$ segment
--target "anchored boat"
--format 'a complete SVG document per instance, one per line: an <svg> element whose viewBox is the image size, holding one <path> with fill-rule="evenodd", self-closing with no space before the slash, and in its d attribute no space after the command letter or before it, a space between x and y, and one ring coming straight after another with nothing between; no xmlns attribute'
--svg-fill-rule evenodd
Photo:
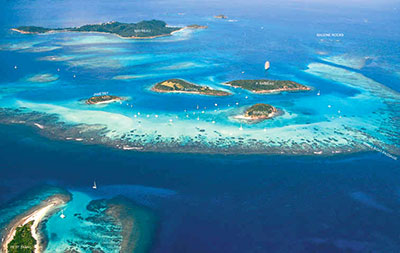
<svg viewBox="0 0 400 253"><path fill-rule="evenodd" d="M265 63L265 70L268 70L270 67L270 63L271 62L267 61Z"/></svg>

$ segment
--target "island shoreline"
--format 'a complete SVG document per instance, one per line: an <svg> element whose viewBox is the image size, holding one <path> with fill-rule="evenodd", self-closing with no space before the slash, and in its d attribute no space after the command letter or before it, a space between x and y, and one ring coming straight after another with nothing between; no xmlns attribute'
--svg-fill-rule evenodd
<svg viewBox="0 0 400 253"><path fill-rule="evenodd" d="M171 32L172 33L143 37L139 37L135 36L127 37L114 33L103 32L89 31L78 31L60 30L52 30L45 32L41 33L35 32L28 32L15 28L11 28L10 30L23 34L42 35L54 34L59 33L78 33L99 34L104 34L116 36L122 39L139 39L137 40L146 39L153 39L163 37L171 36L175 33L182 31L186 29L196 29L194 28L187 27L183 27L179 29ZM179 27L174 27L177 28Z"/></svg>
<svg viewBox="0 0 400 253"><path fill-rule="evenodd" d="M308 91L312 90L312 88L307 86L305 86L306 88L289 89L279 88L281 89L267 90L261 90L253 91L255 90L250 90L237 86L235 86L226 82L222 83L222 85L225 85L236 89L238 88L243 89L255 94L278 94L284 92L297 92Z"/></svg>
<svg viewBox="0 0 400 253"><path fill-rule="evenodd" d="M214 89L208 86L196 84L190 82L183 79L179 79L173 78L175 79L171 79L165 80L154 85L149 89L152 91L158 93L172 93L191 94L208 96L212 96L221 97L234 95L232 93L227 91Z"/></svg>
<svg viewBox="0 0 400 253"><path fill-rule="evenodd" d="M192 91L168 91L156 89L153 86L150 90L157 93L168 93L185 94L189 94L198 95L209 96L222 97L234 95L231 93L230 93L227 95L218 95L208 94L204 94L200 92Z"/></svg>
<svg viewBox="0 0 400 253"><path fill-rule="evenodd" d="M37 205L33 207L27 211L15 217L4 230L5 231L2 240L1 248L2 252L7 253L8 251L8 244L13 240L16 233L16 228L26 224L31 221L35 221L31 227L32 236L36 241L35 249L34 253L38 253L43 251L43 245L40 243L43 241L43 237L41 233L38 228L45 219L59 208L64 205L69 201L71 197L67 195L60 194L56 194L47 198Z"/></svg>

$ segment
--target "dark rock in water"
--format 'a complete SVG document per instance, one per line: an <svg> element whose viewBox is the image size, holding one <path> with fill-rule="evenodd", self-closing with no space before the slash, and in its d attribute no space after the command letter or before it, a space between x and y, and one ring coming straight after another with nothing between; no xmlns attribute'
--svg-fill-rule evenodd
<svg viewBox="0 0 400 253"><path fill-rule="evenodd" d="M72 248L65 250L64 253L81 253L77 250Z"/></svg>
<svg viewBox="0 0 400 253"><path fill-rule="evenodd" d="M93 246L95 246L99 243L95 242L87 242L88 245Z"/></svg>

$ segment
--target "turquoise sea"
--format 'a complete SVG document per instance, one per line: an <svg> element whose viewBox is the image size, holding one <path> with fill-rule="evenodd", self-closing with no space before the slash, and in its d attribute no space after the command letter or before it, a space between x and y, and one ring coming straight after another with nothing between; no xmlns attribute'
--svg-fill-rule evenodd
<svg viewBox="0 0 400 253"><path fill-rule="evenodd" d="M399 5L397 1L373 2L279 1L145 1L39 1L4 1L0 13L0 226L5 227L9 221L52 194L67 191L72 195L72 200L49 219L43 229L48 241L46 252L62 252L73 247L80 252L90 252L93 248L107 252L120 252L125 230L100 207L106 202L125 207L122 217L140 220L130 236L139 246L138 252L400 252L399 214L400 194L399 156L400 152L400 56ZM163 20L172 26L207 25L208 29L196 30L185 29L171 36L148 40L123 39L113 35L90 33L58 33L35 35L20 34L9 29L23 25L51 27L69 27L110 21L133 22L152 19ZM260 79L294 80L311 87L312 91L263 95L232 88L222 83L237 79ZM232 96L216 97L182 94L155 94L150 89L155 83L172 78L178 78L232 92ZM283 115L255 124L238 121L234 117L255 103L268 103L278 108ZM100 92L129 98L124 102L105 105L87 105L82 101ZM268 73L263 68L266 59L272 63ZM214 19L217 14L226 14L228 19ZM62 210L67 219L58 218ZM98 190L91 189L95 180Z"/></svg>

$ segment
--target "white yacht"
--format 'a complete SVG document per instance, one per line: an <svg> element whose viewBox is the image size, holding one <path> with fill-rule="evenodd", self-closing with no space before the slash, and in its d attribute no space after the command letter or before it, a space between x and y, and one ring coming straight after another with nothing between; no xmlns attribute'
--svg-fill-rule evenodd
<svg viewBox="0 0 400 253"><path fill-rule="evenodd" d="M271 62L267 61L265 63L265 70L268 70L270 67L270 63Z"/></svg>

